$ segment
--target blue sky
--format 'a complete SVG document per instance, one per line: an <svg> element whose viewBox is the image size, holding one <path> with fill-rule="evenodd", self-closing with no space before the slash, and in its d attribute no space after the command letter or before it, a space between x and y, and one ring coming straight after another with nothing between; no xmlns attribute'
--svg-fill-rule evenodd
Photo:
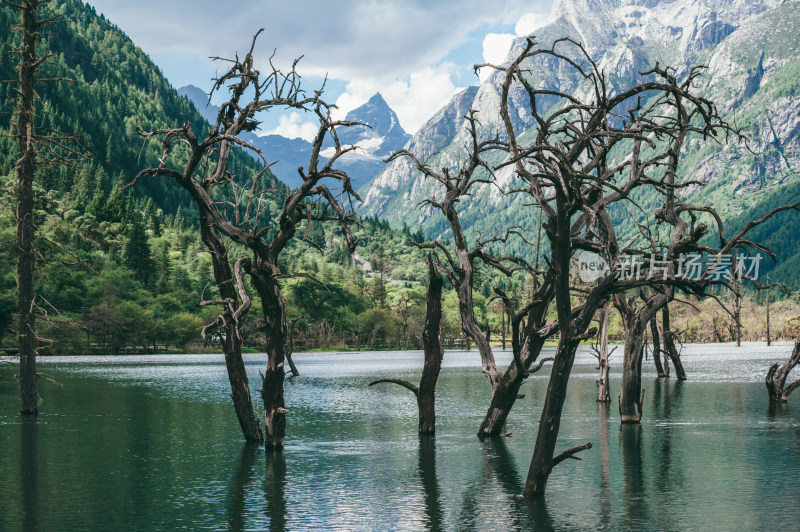
<svg viewBox="0 0 800 532"><path fill-rule="evenodd" d="M471 66L486 60L501 62L514 36L525 34L546 23L553 0L508 0L493 4L480 0L410 0L403 2L384 0L310 0L290 3L271 0L233 0L223 3L206 0L96 0L89 3L124 31L158 64L175 87L192 84L207 90L218 67L208 56L228 57L247 48L253 34L260 28L266 28L256 48L263 65L275 49L276 66L287 67L295 57L304 56L298 67L307 89L317 89L327 73L326 99L338 103L341 115L363 103L378 90L396 112L404 128L412 134L461 88L480 83ZM279 133L289 137L306 136L316 129L310 117L295 113L261 116L263 132Z"/></svg>

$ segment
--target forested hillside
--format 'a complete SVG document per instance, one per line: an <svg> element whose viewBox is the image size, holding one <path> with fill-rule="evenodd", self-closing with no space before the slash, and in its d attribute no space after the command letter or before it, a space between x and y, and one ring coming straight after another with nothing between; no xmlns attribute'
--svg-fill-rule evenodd
<svg viewBox="0 0 800 532"><path fill-rule="evenodd" d="M147 130L190 122L198 132L208 125L190 101L178 95L154 63L117 28L80 1L60 0L47 4L48 14L63 16L42 39L42 49L53 53L41 75L72 80L39 84L36 119L41 131L59 131L82 138L92 158L67 164L39 164L35 182L39 262L38 288L44 354L110 353L199 347L199 330L217 313L214 307L198 307L201 298L215 295L210 259L199 237L196 209L183 190L167 179L142 179L134 188L123 188L141 169L157 164L156 146L143 149L135 124ZM300 228L306 241L291 243L280 267L286 271L305 272L315 277L285 282L291 333L296 348L420 346L424 313L425 253L412 245L424 241L420 212L409 211L411 228L392 229L388 222L371 216L353 230L360 243L352 259L332 228L318 222ZM14 345L15 281L15 223L13 176L16 148L7 134L15 102L11 84L0 84L0 239L0 345ZM521 279L478 272L476 279L476 319L497 338L507 332L508 325L498 301L491 301L494 286L522 301L531 291ZM485 224L491 211L496 227L484 227L486 234L512 226L530 227L526 244L516 239L510 250L524 255L536 248L538 213L530 209L498 209L502 198L493 195L477 209L466 209L462 217L467 225ZM793 285L798 282L794 244L795 222L776 218L755 231L756 240L773 243L782 261L773 276ZM18 15L8 6L0 6L0 79L15 79L15 56L9 53L20 38L12 29ZM722 210L732 226L799 194L794 183L758 196L750 211ZM455 98L453 105L432 118L428 128L446 137L458 129L459 117L476 93L471 88ZM445 297L444 338L452 344L461 336L457 300L451 291ZM229 167L236 179L246 180L260 169L256 160L243 152L236 152ZM246 344L256 349L265 341L258 306L246 316ZM287 188L267 174L267 185L274 190L265 217L277 213ZM426 220L429 235L447 235L444 220ZM632 223L626 213L616 213L620 224ZM641 207L651 208L644 196ZM245 252L233 246L235 256ZM707 193L718 190L712 182ZM413 150L420 138L409 142Z"/></svg>
<svg viewBox="0 0 800 532"><path fill-rule="evenodd" d="M214 307L198 308L199 299L213 296L212 265L198 234L196 210L185 192L169 180L141 179L134 188L122 188L143 168L156 165L158 154L153 146L140 152L142 142L135 133L137 122L145 130L174 126L186 121L199 131L208 126L192 104L178 94L146 55L116 27L79 1L61 0L47 4L47 15L62 15L41 42L41 50L54 53L41 76L73 80L39 84L36 117L41 132L58 131L81 138L92 155L89 160L37 165L36 186L39 276L37 289L42 317L43 353L149 351L199 342L199 329L215 315ZM327 345L335 338L380 345L407 333L409 315L422 313L419 280L424 279L424 254L408 244L412 237L408 230L390 230L387 224L371 218L357 228L359 264L355 269L345 247L320 223L302 229L306 238L320 248L304 243L292 244L284 267L311 273L326 285L303 280L288 287L291 318L296 332L311 327L323 332L326 338L308 346ZM11 84L4 85L0 126L0 240L0 345L13 345L13 315L16 310L15 283L15 221L13 179L16 147L7 134L15 102ZM0 5L0 79L15 79L15 56L9 53L20 38L12 29L19 15L10 7ZM260 167L250 155L237 151L229 167L236 179L248 179ZM276 212L287 188L268 174L266 186L275 190L266 216ZM256 320L249 327L248 343L256 347L263 339ZM323 292L326 304L318 304ZM256 308L248 316L259 316Z"/></svg>

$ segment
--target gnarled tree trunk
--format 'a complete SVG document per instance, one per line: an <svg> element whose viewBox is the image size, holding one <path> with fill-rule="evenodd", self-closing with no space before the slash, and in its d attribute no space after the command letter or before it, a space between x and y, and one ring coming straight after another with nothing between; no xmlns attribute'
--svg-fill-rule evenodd
<svg viewBox="0 0 800 532"><path fill-rule="evenodd" d="M666 373L662 364L661 353L661 347L660 336L655 314L650 321L650 327L652 339L653 351L653 357L659 378L665 378L669 376Z"/></svg>
<svg viewBox="0 0 800 532"><path fill-rule="evenodd" d="M504 373L495 390L490 404L479 428L478 437L482 438L502 435L501 434L508 416L515 402L519 397L519 391L524 379L541 368L546 361L552 360L552 358L543 359L535 368L531 368L542 348L545 338L528 339L531 345L530 351L525 353L522 365L512 362Z"/></svg>
<svg viewBox="0 0 800 532"><path fill-rule="evenodd" d="M800 338L798 338L795 343L792 353L788 360L781 366L778 362L771 365L765 380L770 402L778 404L787 402L790 394L800 386L800 378L787 387L785 385L787 378L792 369L800 363Z"/></svg>
<svg viewBox="0 0 800 532"><path fill-rule="evenodd" d="M263 374L261 394L264 407L264 440L266 449L281 449L284 445L287 411L285 407L284 394L285 371L284 366L287 335L287 327L285 313L285 304L272 266L257 260L250 272L253 283L260 296L265 323L267 364Z"/></svg>
<svg viewBox="0 0 800 532"><path fill-rule="evenodd" d="M560 426L561 417L571 370L574 360L577 345L568 340L569 336L562 330L561 337L553 365L545 401L540 419L535 448L528 474L524 491L524 498L536 498L544 496L548 479L553 467L558 464L553 456Z"/></svg>
<svg viewBox="0 0 800 532"><path fill-rule="evenodd" d="M576 453L591 447L591 442L569 449L554 458L554 453L560 427L561 416L577 348L581 340L581 335L589 324L589 320L577 324L573 321L570 288L569 267L572 250L570 235L570 216L566 209L558 208L555 219L547 229L551 235L552 267L560 337L554 360L545 400L540 419L536 442L523 493L524 498L539 498L544 496L548 479L553 467L567 458L573 458ZM587 302L586 305L599 305L599 302ZM588 316L594 315L594 310Z"/></svg>
<svg viewBox="0 0 800 532"><path fill-rule="evenodd" d="M426 318L423 333L424 363L423 372L418 386L402 379L384 378L372 381L369 386L384 382L398 384L408 389L414 393L417 400L419 421L418 428L419 434L435 434L435 389L441 367L444 352L441 344L440 337L442 311L441 300L443 280L432 259L428 258L429 281L426 298Z"/></svg>
<svg viewBox="0 0 800 532"><path fill-rule="evenodd" d="M506 420L519 394L520 388L526 378L541 369L544 363L552 358L542 359L537 366L532 368L540 354L546 339L555 329L548 331L542 330L546 322L547 310L554 296L554 285L552 276L548 275L533 298L533 303L525 310L515 315L510 301L501 290L497 292L502 297L507 314L512 317L511 330L511 340L514 359L503 374L494 391L491 402L479 428L478 438L497 436L502 433ZM525 334L520 334L520 325L527 315L527 321L523 328Z"/></svg>
<svg viewBox="0 0 800 532"><path fill-rule="evenodd" d="M242 340L237 316L233 316L227 307L217 321L221 321L225 331L225 337L222 344L224 352L226 367L231 387L231 396L240 427L246 440L259 442L264 439L253 407L246 370L242 355ZM210 215L199 205L201 213L201 237L211 253L213 269L216 283L219 289L221 299L238 302L236 287L243 282L241 278L235 280L228 257L227 248L214 226ZM245 292L246 303L249 308L249 300ZM238 304L246 304L242 301Z"/></svg>
<svg viewBox="0 0 800 532"><path fill-rule="evenodd" d="M443 279L437 270L431 259L428 260L429 282L426 297L426 317L423 332L424 365L417 396L419 419L418 430L420 434L435 434L435 389L440 371L444 353L440 339L442 311L441 299L442 295Z"/></svg>
<svg viewBox="0 0 800 532"><path fill-rule="evenodd" d="M676 375L679 380L687 380L687 377L674 341L674 336L675 336L670 327L670 319L668 306L664 306L662 310L662 327L664 339L665 352L674 366Z"/></svg>
<svg viewBox="0 0 800 532"><path fill-rule="evenodd" d="M609 305L606 303L600 311L599 321L598 344L598 355L599 375L596 381L598 389L598 397L597 402L606 403L610 403L609 380L609 362L608 339L609 311Z"/></svg>
<svg viewBox="0 0 800 532"><path fill-rule="evenodd" d="M639 423L641 419L644 391L641 385L641 369L643 354L643 340L645 323L637 316L628 316L623 319L625 326L625 337L622 381L619 398L619 408L622 423Z"/></svg>

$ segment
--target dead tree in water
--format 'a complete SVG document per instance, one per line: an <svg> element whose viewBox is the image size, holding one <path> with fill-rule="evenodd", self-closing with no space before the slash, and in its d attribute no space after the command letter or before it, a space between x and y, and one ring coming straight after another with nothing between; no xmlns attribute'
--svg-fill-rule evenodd
<svg viewBox="0 0 800 532"><path fill-rule="evenodd" d="M613 126L620 116L618 107L629 105L644 91L686 93L685 87L679 87L664 69L656 69L651 74L661 79L654 82L646 82L612 96L602 74L581 45L569 39L558 39L550 49L534 49L535 44L530 38L526 46L507 68L488 65L505 74L501 97L501 114L508 140L509 162L525 184L517 192L525 194L544 213L544 227L551 253L549 274L553 281L560 337L541 417L536 444L524 493L529 498L543 496L550 473L559 460L555 459L555 449L567 387L577 348L581 341L595 335L596 329L588 330L595 312L612 294L648 284L638 277L621 281L613 276L607 276L589 288L583 299L583 304L573 307L573 292L570 285L570 263L575 250L583 249L604 255L608 264L615 264L619 251L607 208L614 203L626 201L633 190L643 185L649 178L641 173L637 158L643 144L649 145L658 125L633 113L618 127ZM591 101L584 103L567 93L543 88L527 66L538 59L559 63L592 85ZM537 134L523 145L511 119L509 95L515 82L527 92L531 115L537 123ZM609 162L609 154L614 146L631 144L633 156L620 162ZM578 61L571 59L560 50L570 47L577 53ZM567 454L584 449L589 445L570 449Z"/></svg>
<svg viewBox="0 0 800 532"><path fill-rule="evenodd" d="M599 323L598 338L595 349L597 354L599 374L596 382L598 389L598 395L597 402L604 403L610 402L609 371L609 358L611 353L608 348L609 306L607 303L600 309L598 319Z"/></svg>
<svg viewBox="0 0 800 532"><path fill-rule="evenodd" d="M664 366L666 370L666 377L669 377L669 364L668 360L671 361L678 379L684 381L688 379L675 343L676 334L672 329L670 323L670 313L668 304L662 309L662 328L664 340Z"/></svg>
<svg viewBox="0 0 800 532"><path fill-rule="evenodd" d="M335 221L339 224L348 247L352 252L357 242L347 225L355 219L345 204L349 197L358 198L346 173L334 167L339 158L357 147L341 145L335 128L357 124L331 119L331 112L335 107L322 100L322 89L308 96L301 88L295 60L290 71L282 72L270 64L271 71L264 75L255 68L253 50L260 30L254 37L249 51L243 59L223 60L230 64L229 69L215 81L212 91L228 90L230 99L220 106L216 122L204 138L198 138L187 122L178 128L138 133L146 139L160 139L163 154L157 167L142 170L132 184L145 175L172 178L188 192L198 209L203 239L212 256L214 271L224 310L218 319L228 330L225 351L237 415L246 438L255 440L262 438L253 410L242 359L238 320L246 309L243 280L245 273L260 297L266 332L267 367L262 375L261 394L265 410L263 439L267 448L283 448L287 412L284 402L285 363L287 352L287 330L285 304L279 283L283 279L310 275L282 272L278 264L281 253L295 236L302 221ZM277 109L300 109L313 113L319 122L307 168L297 168L303 183L292 192L275 191L266 186L267 159L258 149L238 137L243 132L258 128L257 113ZM253 151L265 165L261 171L250 177L233 176L227 167L231 152L237 146ZM265 219L264 210L268 196L285 193L285 200L276 220ZM252 254L238 263L238 273L230 267L229 245L223 235ZM170 156L180 156L184 163L182 168L169 167ZM331 153L326 160L321 154L325 141L332 141ZM328 185L335 182L343 192L334 194Z"/></svg>
<svg viewBox="0 0 800 532"><path fill-rule="evenodd" d="M41 29L61 19L60 15L40 17L43 5L49 0L22 0L17 3L7 0L2 1L20 13L20 23L12 27L21 34L21 43L9 52L20 58L15 68L18 78L1 82L16 85L8 92L16 92L17 102L10 124L9 136L16 142L18 149L14 171L16 202L16 236L17 260L16 277L18 296L18 328L20 403L20 414L36 416L41 399L38 393L36 383L41 374L37 373L36 358L40 339L36 332L36 313L42 311L37 305L35 281L38 264L48 263L42 252L45 247L57 248L59 252L70 255L79 263L85 265L82 260L50 239L37 239L35 214L34 179L37 168L45 164L72 162L89 158L78 139L71 134L48 130L35 123L36 85L43 82L68 82L72 80L42 76L42 69L55 54L38 54L37 45L45 34Z"/></svg>
<svg viewBox="0 0 800 532"><path fill-rule="evenodd" d="M545 316L553 295L552 276L547 275L533 295L531 302L518 311L514 310L511 300L502 290L494 290L511 322L511 342L515 361L503 373L498 367L489 341L475 319L473 297L475 265L477 260L508 276L517 271L523 271L535 277L539 274L529 263L517 257L494 257L485 247L496 242L505 242L518 232L517 228L510 228L504 236L478 240L473 248L468 243L456 207L458 202L471 195L473 188L492 182L493 171L483 158L488 153L504 147L497 139L479 140L476 112L471 110L466 118L469 137L466 162L455 173L446 168L436 171L407 150L396 152L390 157L390 161L400 157L408 157L422 174L444 186L444 193L441 198L433 197L423 202L441 212L448 221L453 237L454 254L440 241L418 246L443 254L444 259L437 266L450 281L457 292L463 333L475 343L480 353L483 371L492 386L492 400L477 433L480 438L501 435L507 417L517 398L520 387L526 378L540 369L545 360L534 366L547 337L554 333L558 328L545 328Z"/></svg>
<svg viewBox="0 0 800 532"><path fill-rule="evenodd" d="M672 300L671 292L653 288L664 285L702 292L705 283L679 277L675 262L682 252L711 249L698 244L708 228L698 221L698 213L706 213L719 221L712 209L679 203L675 198L675 189L689 185L674 179L684 138L691 132L705 138L729 131L713 104L695 94L700 68L691 69L685 79L678 82L672 69L656 67L640 74L645 80L623 91L608 87L607 80L582 45L570 39L558 39L551 48L537 49L532 39L508 66L485 65L504 74L501 96L501 115L508 139L509 161L523 184L516 190L543 212L551 256L549 264L553 282L560 335L524 493L525 498L542 497L553 466L562 410L576 351L580 342L595 335L589 328L596 311L613 295L649 286L652 293L642 307L632 315L632 329L640 334L657 310ZM599 253L616 269L625 255L641 256L646 252L634 243L619 246L608 208L633 204L632 193L644 186L653 187L664 199L664 207L654 214L657 221L669 227L670 239L657 243L666 250L666 276L655 277L653 268L622 276L614 274L598 280L585 291L580 302L574 303L570 280L570 263L576 249ZM581 97L549 88L536 77L535 61L541 60L570 72L588 85ZM626 358L623 370L631 376L622 392L625 406L641 403L641 388L636 359L641 356L641 339L626 339ZM511 85L525 89L529 112L536 124L535 134L522 136L526 131L515 131L510 106ZM718 252L724 254L741 244L741 237L751 224L729 241L718 222L721 243ZM624 154L620 160L611 155L620 152ZM644 104L639 97L645 93L648 99Z"/></svg>
<svg viewBox="0 0 800 532"><path fill-rule="evenodd" d="M23 42L18 52L21 58L18 68L19 76L18 100L13 127L19 150L15 173L17 187L17 243L18 255L17 274L19 317L18 339L20 364L19 380L20 384L20 414L37 416L39 400L36 385L36 358L37 338L35 330L35 301L34 282L36 262L34 243L35 237L33 183L35 170L34 111L35 88L39 69L43 59L37 56L36 46L41 34L38 29L46 22L38 19L39 0L24 0L21 5L9 4L16 7L21 13L21 23L18 27L22 33Z"/></svg>
<svg viewBox="0 0 800 532"><path fill-rule="evenodd" d="M800 378L788 386L785 384L790 373L800 362L800 337L795 342L793 350L790 357L782 366L778 363L773 363L770 368L766 376L765 381L768 392L770 402L775 404L786 403L790 394L800 386Z"/></svg>
<svg viewBox="0 0 800 532"><path fill-rule="evenodd" d="M419 418L418 433L423 434L435 434L435 389L440 371L444 353L440 338L442 311L442 295L443 279L436 266L436 259L432 253L427 259L428 273L428 286L426 294L426 314L423 335L424 365L419 387L403 379L389 378L382 378L370 382L369 386L381 383L393 383L401 385L414 393L417 401Z"/></svg>
<svg viewBox="0 0 800 532"><path fill-rule="evenodd" d="M662 353L660 337L656 315L650 321L650 329L652 341L652 353L654 362L659 378L666 378L668 375L663 366L661 357Z"/></svg>

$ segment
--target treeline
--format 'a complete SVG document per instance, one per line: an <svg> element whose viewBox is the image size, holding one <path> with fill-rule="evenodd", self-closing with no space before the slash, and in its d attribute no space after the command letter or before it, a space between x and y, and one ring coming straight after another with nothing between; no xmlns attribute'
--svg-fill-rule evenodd
<svg viewBox="0 0 800 532"><path fill-rule="evenodd" d="M39 41L39 53L53 53L42 70L42 76L72 81L40 84L35 117L40 131L59 131L77 137L92 159L49 165L41 159L35 178L37 240L40 302L42 354L149 352L171 348L198 349L200 328L216 315L216 308L197 306L202 297L211 298L215 292L210 259L198 235L196 208L171 180L144 179L131 189L124 188L143 167L156 165L160 152L152 146L144 146L136 133L137 124L146 130L175 126L187 120L199 132L208 126L189 101L179 96L148 57L118 29L82 2L63 0L44 5L45 16L62 16ZM307 272L323 284L305 278L287 283L291 323L297 348L325 348L340 345L380 348L418 346L424 276L424 254L409 244L425 239L420 229L391 230L387 221L367 218L354 231L361 240L355 264L330 227L316 224L304 229L306 242L293 243L283 259L282 269ZM11 85L0 84L0 235L4 244L0 252L0 345L14 346L15 280L15 225L13 179L16 147L8 134L14 103ZM21 37L11 29L19 17L10 6L1 5L0 14L0 79L14 79L15 57L10 53ZM264 185L275 190L262 214L266 220L278 211L287 188L267 174ZM250 175L260 168L253 158L237 150L228 166L232 174ZM248 316L246 343L256 348L264 342L257 307ZM447 334L453 343L460 334L453 319ZM480 290L490 296L488 278ZM489 320L501 321L490 313Z"/></svg>
<svg viewBox="0 0 800 532"><path fill-rule="evenodd" d="M215 292L210 259L197 230L180 207L175 214L166 214L149 198L135 199L120 179L110 179L103 168L87 164L76 170L76 188L66 194L36 186L41 276L37 290L45 319L41 324L42 354L65 354L155 352L170 348L200 348L200 329L218 314L216 307L198 307L200 299L213 299ZM419 346L419 327L424 313L424 254L410 244L417 237L406 230L392 230L385 221L366 219L353 231L361 242L354 260L342 242L334 236L334 228L318 222L302 229L307 240L291 244L280 269L307 273L309 277L286 282L289 313L297 348L326 348L341 345L377 348ZM0 177L4 200L0 205L3 247L0 251L0 293L2 346L14 344L13 314L16 310L14 267L16 262L14 209L11 200L13 173ZM244 328L247 344L256 349L265 341L257 307L247 314ZM453 319L450 336L457 338L459 325Z"/></svg>
<svg viewBox="0 0 800 532"><path fill-rule="evenodd" d="M146 353L174 350L203 350L200 329L217 315L217 308L197 306L201 298L211 299L214 292L211 262L197 230L180 206L174 214L164 213L151 198L135 198L125 185L123 173L110 178L103 166L87 163L65 171L76 183L70 191L49 190L37 185L37 223L40 233L41 277L36 291L41 295L43 354ZM421 349L424 320L426 277L423 252L412 245L422 239L420 231L392 230L387 222L369 217L353 230L361 242L352 258L332 227L318 222L302 229L306 242L291 243L281 267L286 271L307 273L310 277L285 282L292 349ZM14 346L15 280L14 212L11 198L13 173L0 176L4 200L0 204L0 237L5 244L0 251L0 345ZM495 286L522 302L532 289L523 280L483 269L476 275L475 318L498 345L509 335L508 317L492 294ZM706 303L697 311L686 305L676 315L676 330L683 342L733 342L735 323L718 305ZM773 305L772 339L789 339L798 326L799 304L777 287L770 294ZM742 323L743 341L766 339L766 293L751 291L746 295ZM442 340L447 347L469 346L462 332L456 295L447 282L443 305ZM263 320L258 304L245 316L244 337L247 347L261 350L265 340ZM613 312L609 333L613 339L622 339L621 319ZM38 169L42 182L55 169L47 166Z"/></svg>

